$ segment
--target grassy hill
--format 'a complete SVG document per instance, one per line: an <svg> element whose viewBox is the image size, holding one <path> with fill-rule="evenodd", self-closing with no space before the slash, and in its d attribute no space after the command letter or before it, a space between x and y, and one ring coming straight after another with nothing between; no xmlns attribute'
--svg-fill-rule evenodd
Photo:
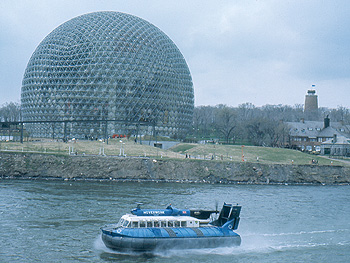
<svg viewBox="0 0 350 263"><path fill-rule="evenodd" d="M313 159L317 161L319 165L338 165L345 166L350 165L348 161L341 160L337 161L321 156L311 155L294 150L278 148L247 146L218 145L214 144L199 144L181 143L167 150L157 148L147 145L136 144L133 140L129 140L125 139L110 139L108 143L99 141L87 141L83 140L71 141L66 143L49 140L41 140L21 143L15 142L0 142L0 151L32 152L36 152L52 154L61 154L68 155L70 151L73 154L118 156L124 153L127 157L134 156L139 156L157 158L168 158L185 159L186 155L191 159L199 160L204 159L216 161L225 161L242 162L242 150L243 148L244 162L262 163L269 164L290 164L301 165L310 164Z"/></svg>
<svg viewBox="0 0 350 263"><path fill-rule="evenodd" d="M331 160L327 157L309 154L294 150L281 148L261 147L253 146L219 145L208 144L204 145L196 144L179 144L171 149L171 150L190 155L192 158L209 159L220 160L242 162L243 158L245 162L250 162L270 164L296 164L298 165L311 164L313 159L320 165L330 165L331 161L335 165L350 165L345 162ZM242 147L244 157L242 158Z"/></svg>
<svg viewBox="0 0 350 263"><path fill-rule="evenodd" d="M107 142L99 141L77 140L67 142L57 141L47 139L35 141L25 142L22 144L18 142L0 142L0 151L34 152L57 154L63 154L68 155L68 153L82 155L82 154L89 155L100 155L115 156L124 155L128 157L133 156L160 157L181 158L181 154L171 151L167 151L146 145L135 144L134 140L124 138L122 139L111 139Z"/></svg>

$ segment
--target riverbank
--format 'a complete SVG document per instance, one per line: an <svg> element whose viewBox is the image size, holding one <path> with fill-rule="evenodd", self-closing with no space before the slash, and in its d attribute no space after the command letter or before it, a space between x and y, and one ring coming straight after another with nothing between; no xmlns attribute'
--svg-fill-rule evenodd
<svg viewBox="0 0 350 263"><path fill-rule="evenodd" d="M328 165L265 164L244 162L216 161L212 160L170 159L134 158L99 156L76 156L18 153L8 153L0 152L0 178L29 178L33 179L37 178L60 179L90 179L163 181L210 183L227 183L266 184L350 184L350 167L346 166Z"/></svg>

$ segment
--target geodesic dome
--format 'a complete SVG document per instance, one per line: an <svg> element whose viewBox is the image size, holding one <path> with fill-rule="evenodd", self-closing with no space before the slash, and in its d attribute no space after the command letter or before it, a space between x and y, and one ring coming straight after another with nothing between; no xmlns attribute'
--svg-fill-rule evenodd
<svg viewBox="0 0 350 263"><path fill-rule="evenodd" d="M35 137L59 137L65 134L78 138L104 132L109 135L116 133L126 133L128 129L134 129L137 122L146 122L152 124L159 134L173 136L183 134L191 124L194 105L194 99L192 79L186 62L176 45L159 29L143 19L127 14L116 12L95 12L71 19L53 30L38 46L29 61L23 79L21 96L22 116L24 121L42 121L41 124L26 124L27 130ZM88 122L93 120L109 120L103 132L103 122ZM59 121L72 121L64 125Z"/></svg>

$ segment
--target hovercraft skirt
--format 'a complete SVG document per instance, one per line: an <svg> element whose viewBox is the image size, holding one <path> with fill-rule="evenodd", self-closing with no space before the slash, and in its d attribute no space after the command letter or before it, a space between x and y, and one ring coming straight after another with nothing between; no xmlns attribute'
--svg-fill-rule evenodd
<svg viewBox="0 0 350 263"><path fill-rule="evenodd" d="M135 251L144 252L157 250L180 249L194 249L209 248L224 247L239 246L241 243L241 238L239 235L235 236L209 237L194 237L178 238L174 237L164 238L148 238L136 237L114 236L102 233L102 239L106 246L111 249L119 251Z"/></svg>

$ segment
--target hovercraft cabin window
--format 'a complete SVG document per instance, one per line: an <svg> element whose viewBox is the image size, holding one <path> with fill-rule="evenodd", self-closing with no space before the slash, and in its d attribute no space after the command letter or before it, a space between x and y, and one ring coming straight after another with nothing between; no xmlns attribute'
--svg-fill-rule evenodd
<svg viewBox="0 0 350 263"><path fill-rule="evenodd" d="M123 227L127 227L129 225L129 221L128 220L124 220L123 224L122 225Z"/></svg>
<svg viewBox="0 0 350 263"><path fill-rule="evenodd" d="M124 221L119 223L124 227L128 227L127 226L134 228L162 227L187 227L187 221L132 221L130 225L129 224L129 221L125 220L122 220Z"/></svg>
<svg viewBox="0 0 350 263"><path fill-rule="evenodd" d="M120 220L117 225L119 227L127 227L129 223L129 221L128 220L120 219Z"/></svg>
<svg viewBox="0 0 350 263"><path fill-rule="evenodd" d="M121 218L118 223L117 226L122 226L124 221L124 220L125 219Z"/></svg>

